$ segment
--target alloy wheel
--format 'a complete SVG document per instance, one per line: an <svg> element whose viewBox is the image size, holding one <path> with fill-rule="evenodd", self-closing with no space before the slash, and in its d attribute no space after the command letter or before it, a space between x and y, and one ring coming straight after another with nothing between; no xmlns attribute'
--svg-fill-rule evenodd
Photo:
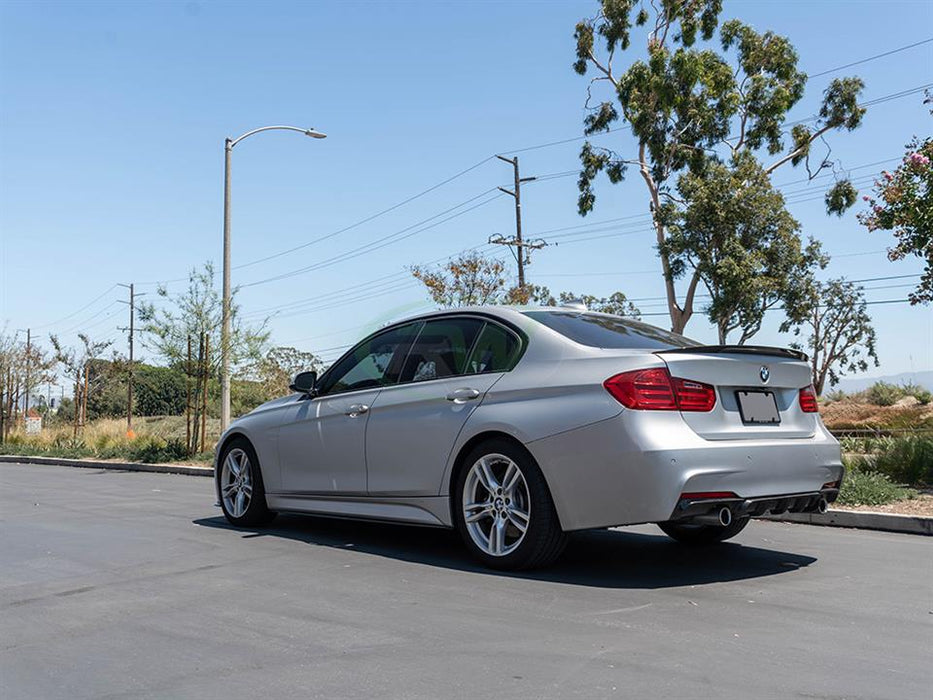
<svg viewBox="0 0 933 700"><path fill-rule="evenodd" d="M252 498L253 488L249 458L244 450L239 448L233 448L227 454L223 462L221 478L221 492L225 508L230 515L236 518L243 517L249 507Z"/></svg>
<svg viewBox="0 0 933 700"><path fill-rule="evenodd" d="M531 500L525 478L515 461L502 454L488 454L481 457L472 465L466 479L462 502L462 513L467 531L473 542L486 554L497 557L505 556L516 550L524 539L531 521Z"/></svg>

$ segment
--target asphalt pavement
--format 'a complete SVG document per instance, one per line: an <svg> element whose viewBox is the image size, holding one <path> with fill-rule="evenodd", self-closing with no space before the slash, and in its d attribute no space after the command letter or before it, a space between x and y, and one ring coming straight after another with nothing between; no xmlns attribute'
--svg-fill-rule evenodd
<svg viewBox="0 0 933 700"><path fill-rule="evenodd" d="M441 530L283 515L264 531L230 529L215 506L211 480L188 476L4 464L0 466L0 698L467 698L474 700L521 698L931 698L933 673L933 540L927 537L756 521L732 542L713 549L690 550L670 541L652 526L575 534L564 557L550 569L513 576L481 569L469 559L455 534Z"/></svg>

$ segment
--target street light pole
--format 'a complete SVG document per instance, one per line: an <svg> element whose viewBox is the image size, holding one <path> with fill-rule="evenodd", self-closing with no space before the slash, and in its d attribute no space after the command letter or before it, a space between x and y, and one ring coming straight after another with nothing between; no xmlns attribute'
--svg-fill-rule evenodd
<svg viewBox="0 0 933 700"><path fill-rule="evenodd" d="M248 132L235 139L225 138L224 218L223 233L223 261L221 355L221 432L230 425L231 413L230 397L231 393L230 360L231 330L231 161L232 149L241 141L257 133L272 130L281 130L296 131L313 138L322 139L327 135L310 128L303 128L291 126L278 125L258 128Z"/></svg>

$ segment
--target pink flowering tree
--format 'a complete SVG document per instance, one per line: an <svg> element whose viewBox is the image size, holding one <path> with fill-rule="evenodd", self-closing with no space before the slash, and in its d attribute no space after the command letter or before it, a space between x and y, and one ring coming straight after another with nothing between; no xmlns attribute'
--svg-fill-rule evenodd
<svg viewBox="0 0 933 700"><path fill-rule="evenodd" d="M907 152L901 164L892 172L883 172L881 178L875 182L872 194L863 197L870 207L859 215L859 221L871 231L880 230L892 231L897 241L888 251L889 260L896 261L912 256L918 257L925 261L925 267L918 285L909 295L910 304L925 304L933 301L933 138L920 139L915 137L907 146Z"/></svg>

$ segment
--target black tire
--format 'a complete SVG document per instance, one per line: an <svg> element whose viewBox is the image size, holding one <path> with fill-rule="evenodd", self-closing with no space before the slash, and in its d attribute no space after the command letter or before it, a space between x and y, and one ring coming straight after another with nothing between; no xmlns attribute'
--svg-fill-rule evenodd
<svg viewBox="0 0 933 700"><path fill-rule="evenodd" d="M504 570L517 570L537 568L548 565L557 559L566 545L567 535L562 531L553 501L544 478L534 459L524 448L506 439L491 439L476 446L466 456L456 476L453 492L452 511L456 527L470 553L487 567ZM493 555L486 552L475 542L468 529L463 506L463 494L472 468L483 456L500 455L512 460L521 472L530 502L530 517L523 537L513 551L500 555Z"/></svg>
<svg viewBox="0 0 933 700"><path fill-rule="evenodd" d="M750 521L749 517L735 518L729 526L711 525L700 525L680 524L672 522L657 523L661 530L670 537L680 543L692 546L699 546L715 544L729 539L740 533Z"/></svg>
<svg viewBox="0 0 933 700"><path fill-rule="evenodd" d="M266 501L261 469L257 455L251 443L245 437L236 437L226 443L218 461L218 466L216 478L218 497L224 515L228 522L239 527L251 527L268 523L276 517L276 513L268 509ZM248 461L249 483L251 487L251 494L244 512L240 514L235 514L232 509L236 508L235 503L227 503L230 499L225 497L223 490L227 471L226 462L228 457L236 451L245 455Z"/></svg>

